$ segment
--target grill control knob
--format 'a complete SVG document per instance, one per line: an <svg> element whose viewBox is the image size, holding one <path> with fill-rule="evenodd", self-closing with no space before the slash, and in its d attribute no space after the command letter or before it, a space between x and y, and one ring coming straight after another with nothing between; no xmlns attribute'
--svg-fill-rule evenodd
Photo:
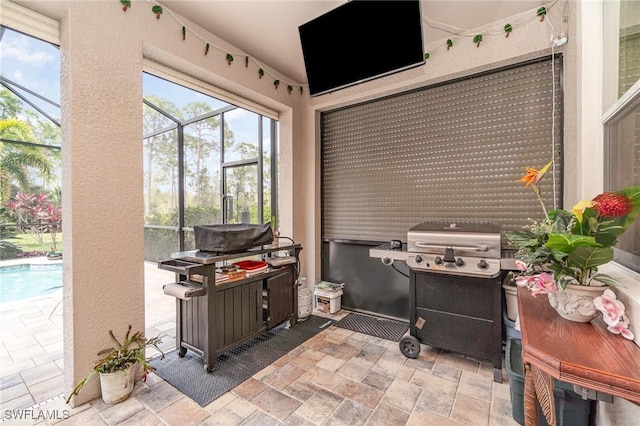
<svg viewBox="0 0 640 426"><path fill-rule="evenodd" d="M478 268L483 269L487 269L489 266L487 262L483 259L481 260L480 260L478 264L477 263Z"/></svg>
<svg viewBox="0 0 640 426"><path fill-rule="evenodd" d="M423 260L422 256L418 255L416 255L415 257L415 261L418 265L419 264L423 262Z"/></svg>
<svg viewBox="0 0 640 426"><path fill-rule="evenodd" d="M465 265L465 263L463 259L461 258L457 258L455 262L455 265L459 267L461 267Z"/></svg>
<svg viewBox="0 0 640 426"><path fill-rule="evenodd" d="M441 265L443 262L442 258L438 256L434 259L434 263L438 265Z"/></svg>

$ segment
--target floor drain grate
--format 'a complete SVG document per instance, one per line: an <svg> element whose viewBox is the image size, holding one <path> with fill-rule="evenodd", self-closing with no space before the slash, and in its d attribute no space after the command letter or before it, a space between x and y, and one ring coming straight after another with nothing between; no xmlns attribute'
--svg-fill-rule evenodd
<svg viewBox="0 0 640 426"><path fill-rule="evenodd" d="M393 341L399 341L409 328L409 324L404 322L377 317L373 316L354 313L351 313L333 325L346 329Z"/></svg>

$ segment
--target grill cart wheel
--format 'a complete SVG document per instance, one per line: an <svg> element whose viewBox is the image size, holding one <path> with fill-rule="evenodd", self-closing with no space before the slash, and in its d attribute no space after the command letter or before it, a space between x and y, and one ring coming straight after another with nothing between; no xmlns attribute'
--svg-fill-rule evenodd
<svg viewBox="0 0 640 426"><path fill-rule="evenodd" d="M186 355L187 351L188 350L184 347L180 346L179 350L178 351L178 356L182 358L183 357Z"/></svg>
<svg viewBox="0 0 640 426"><path fill-rule="evenodd" d="M401 352L405 357L414 359L418 357L420 352L420 343L416 337L408 335L402 338L399 343L399 347Z"/></svg>

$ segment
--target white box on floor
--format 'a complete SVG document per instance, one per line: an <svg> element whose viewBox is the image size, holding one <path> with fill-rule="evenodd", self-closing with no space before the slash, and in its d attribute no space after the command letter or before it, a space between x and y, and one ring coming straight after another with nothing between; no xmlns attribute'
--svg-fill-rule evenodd
<svg viewBox="0 0 640 426"><path fill-rule="evenodd" d="M341 308L341 296L344 292L341 290L336 290L332 291L315 289L314 292L314 308L321 312L328 313L332 314L338 312Z"/></svg>

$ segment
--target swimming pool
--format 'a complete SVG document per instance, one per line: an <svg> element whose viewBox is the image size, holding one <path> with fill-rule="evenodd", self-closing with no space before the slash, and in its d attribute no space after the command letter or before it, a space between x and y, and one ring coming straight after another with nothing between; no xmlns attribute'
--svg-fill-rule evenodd
<svg viewBox="0 0 640 426"><path fill-rule="evenodd" d="M0 302L8 302L36 296L40 296L50 294L57 290L61 289L62 283L62 273L63 269L61 264L44 265L34 264L19 265L0 267Z"/></svg>

